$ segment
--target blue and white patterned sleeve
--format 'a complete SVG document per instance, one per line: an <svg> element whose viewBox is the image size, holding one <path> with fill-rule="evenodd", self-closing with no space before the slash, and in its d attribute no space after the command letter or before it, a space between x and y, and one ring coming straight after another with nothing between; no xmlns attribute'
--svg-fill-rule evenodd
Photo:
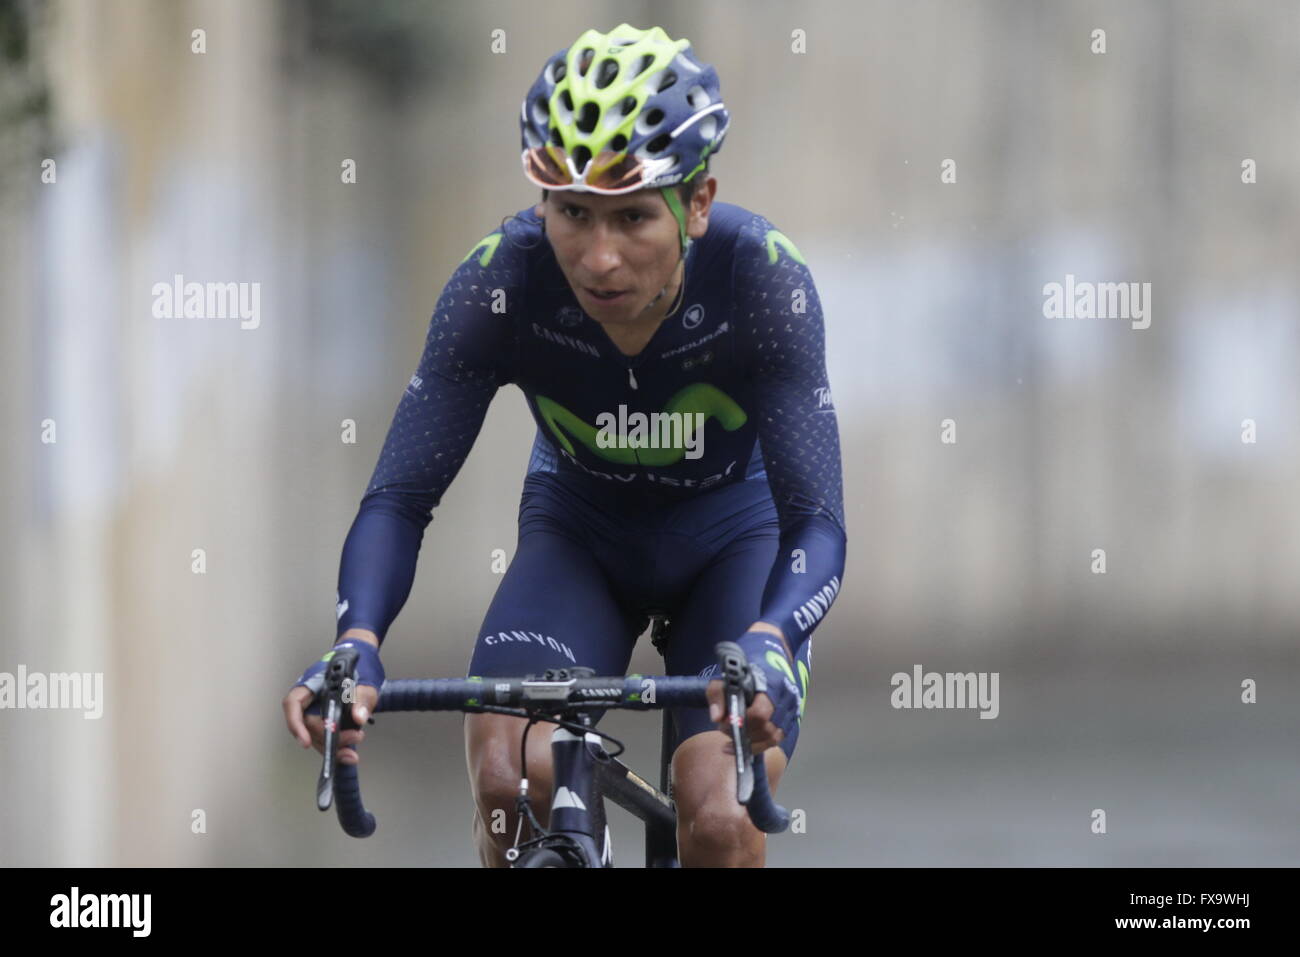
<svg viewBox="0 0 1300 957"><path fill-rule="evenodd" d="M511 300L521 271L517 251L495 234L480 242L447 282L431 319L422 357L400 400L370 482L343 547L338 581L337 636L354 627L370 629L382 640L407 599L414 580L418 552L433 511L465 461L479 433L489 405L498 388L510 381L515 342L507 317L499 311L500 302Z"/></svg>
<svg viewBox="0 0 1300 957"><path fill-rule="evenodd" d="M845 527L839 433L825 365L825 333L821 305L808 267L794 244L761 216L755 216L738 238L733 285L741 347L753 370L757 403L759 442L780 525L780 546L763 595L760 619L781 628L794 655L824 616L841 588L847 543Z"/></svg>

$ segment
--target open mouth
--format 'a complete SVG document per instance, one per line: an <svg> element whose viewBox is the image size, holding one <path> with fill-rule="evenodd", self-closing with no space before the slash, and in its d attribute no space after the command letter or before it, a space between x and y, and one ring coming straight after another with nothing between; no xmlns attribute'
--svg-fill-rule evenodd
<svg viewBox="0 0 1300 957"><path fill-rule="evenodd" d="M595 289L587 288L588 294L599 301L606 302L610 302L615 301L627 295L627 291L613 291L603 292Z"/></svg>

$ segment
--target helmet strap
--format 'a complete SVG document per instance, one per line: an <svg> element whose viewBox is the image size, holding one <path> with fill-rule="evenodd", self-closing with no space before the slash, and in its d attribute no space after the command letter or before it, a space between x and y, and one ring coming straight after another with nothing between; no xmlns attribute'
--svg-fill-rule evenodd
<svg viewBox="0 0 1300 957"><path fill-rule="evenodd" d="M659 189L678 224L680 252L678 264L682 263L692 243L692 239L686 234L686 214L674 187L668 186ZM680 305L684 296L685 276L683 275L672 307L665 316L665 318L672 315ZM642 314L652 308L667 292L672 278L643 309Z"/></svg>
<svg viewBox="0 0 1300 957"><path fill-rule="evenodd" d="M679 226L679 240L684 254L689 245L686 227L686 213L677 194L675 186L666 186L660 190L666 202L674 216Z"/></svg>
<svg viewBox="0 0 1300 957"><path fill-rule="evenodd" d="M679 262L683 262L693 242L692 238L688 236L686 227L687 215L682 205L675 186L661 187L661 193L679 225L679 240L681 249ZM685 277L683 273L674 305L670 309L665 318L672 315L679 308L684 297Z"/></svg>

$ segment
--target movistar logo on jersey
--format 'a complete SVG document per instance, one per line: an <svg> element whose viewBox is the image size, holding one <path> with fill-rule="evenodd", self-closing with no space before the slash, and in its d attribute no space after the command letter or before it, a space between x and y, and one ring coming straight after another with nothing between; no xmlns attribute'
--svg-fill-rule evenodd
<svg viewBox="0 0 1300 957"><path fill-rule="evenodd" d="M493 257L502 239L502 232L495 232L479 241L461 261L463 263L479 252L478 263L480 267L486 268Z"/></svg>
<svg viewBox="0 0 1300 957"><path fill-rule="evenodd" d="M618 414L603 413L597 416L596 423L599 430L595 439L600 449L627 448L639 450L652 449L682 449L685 459L699 459L702 454L702 439L706 416L702 413L653 413L629 412L626 405L620 404Z"/></svg>
<svg viewBox="0 0 1300 957"><path fill-rule="evenodd" d="M716 417L727 431L735 431L747 422L747 416L737 403L719 389L707 383L695 383L680 390L668 399L663 412L647 414L638 412L629 413L625 405L620 405L618 413L601 413L593 426L560 404L542 395L534 396L538 411L561 446L571 455L576 454L571 438L576 439L596 456L610 462L660 467L675 464L684 458L695 459L701 456L704 425L709 418Z"/></svg>
<svg viewBox="0 0 1300 957"><path fill-rule="evenodd" d="M766 231L765 240L770 265L774 265L778 259L778 246L782 249L795 261L802 265L806 265L805 260L795 245L782 233L775 229Z"/></svg>
<svg viewBox="0 0 1300 957"><path fill-rule="evenodd" d="M796 661L798 670L799 702L798 720L801 722L806 706L810 676L810 671L803 661ZM775 651L767 651L765 658L769 665L778 669L784 673L793 684L795 677L784 655Z"/></svg>

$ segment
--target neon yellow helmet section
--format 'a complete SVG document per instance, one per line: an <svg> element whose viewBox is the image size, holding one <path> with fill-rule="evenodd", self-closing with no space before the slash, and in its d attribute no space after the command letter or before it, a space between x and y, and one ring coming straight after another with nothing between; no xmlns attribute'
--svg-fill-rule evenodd
<svg viewBox="0 0 1300 957"><path fill-rule="evenodd" d="M689 40L672 41L660 27L640 30L624 23L607 34L589 29L569 47L564 65L564 76L558 80L550 101L552 129L558 131L564 148L572 156L584 145L593 157L607 148L619 153L633 137L634 127L647 99L656 92L663 72L679 53L689 48ZM576 114L574 104L583 104Z"/></svg>

